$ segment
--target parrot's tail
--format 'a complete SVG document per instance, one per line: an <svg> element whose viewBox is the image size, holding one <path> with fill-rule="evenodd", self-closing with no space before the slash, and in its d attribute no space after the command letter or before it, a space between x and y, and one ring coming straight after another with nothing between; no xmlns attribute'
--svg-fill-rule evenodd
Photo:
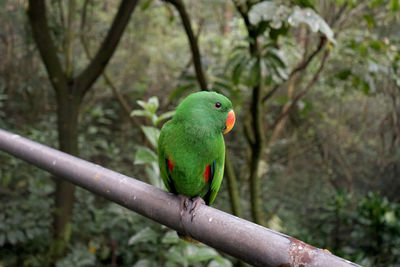
<svg viewBox="0 0 400 267"><path fill-rule="evenodd" d="M200 246L204 245L204 244L198 241L187 235L177 232L179 238L187 242Z"/></svg>

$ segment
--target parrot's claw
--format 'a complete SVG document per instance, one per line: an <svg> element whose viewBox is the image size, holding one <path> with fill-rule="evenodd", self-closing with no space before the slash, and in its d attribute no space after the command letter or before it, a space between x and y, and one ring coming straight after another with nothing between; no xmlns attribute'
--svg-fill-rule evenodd
<svg viewBox="0 0 400 267"><path fill-rule="evenodd" d="M181 218L182 216L186 210L188 210L189 205L190 201L190 198L184 195L178 195L178 196L180 200L180 207L181 213L180 211Z"/></svg>
<svg viewBox="0 0 400 267"><path fill-rule="evenodd" d="M192 222L196 214L196 211L199 205L201 204L205 204L205 201L200 197L196 197L192 199L192 205L189 211L189 212L191 215L191 220Z"/></svg>

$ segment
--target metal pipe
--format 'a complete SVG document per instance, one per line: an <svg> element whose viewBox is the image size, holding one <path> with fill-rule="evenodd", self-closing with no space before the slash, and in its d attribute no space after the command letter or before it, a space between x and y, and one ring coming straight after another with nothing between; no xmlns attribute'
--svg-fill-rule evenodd
<svg viewBox="0 0 400 267"><path fill-rule="evenodd" d="M179 197L137 180L59 151L0 129L0 149L51 173L121 205L180 232L186 233L197 240L255 266L330 266L341 267L358 265L314 247L292 237L279 233L205 205L200 205L193 220L188 212L181 213Z"/></svg>

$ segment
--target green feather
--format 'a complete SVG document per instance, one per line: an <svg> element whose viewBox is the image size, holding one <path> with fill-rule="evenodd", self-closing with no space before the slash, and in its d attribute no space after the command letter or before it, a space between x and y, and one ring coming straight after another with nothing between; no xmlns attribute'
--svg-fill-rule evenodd
<svg viewBox="0 0 400 267"><path fill-rule="evenodd" d="M186 195L190 197L201 196L208 205L213 203L220 187L223 177L225 154L225 146L223 136L223 132L228 113L232 109L232 105L229 99L222 95L212 92L199 92L189 95L177 108L174 117L164 125L161 131L158 144L159 165L162 178L167 188L171 192ZM210 176L207 182L204 177L207 166L210 166ZM222 106L218 108L214 105L218 102Z"/></svg>

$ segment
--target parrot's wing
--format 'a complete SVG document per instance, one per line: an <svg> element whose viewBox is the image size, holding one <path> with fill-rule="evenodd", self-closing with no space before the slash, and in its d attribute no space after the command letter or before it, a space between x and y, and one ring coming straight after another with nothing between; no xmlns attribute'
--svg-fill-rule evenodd
<svg viewBox="0 0 400 267"><path fill-rule="evenodd" d="M211 170L210 181L211 185L208 192L207 193L204 197L204 200L207 205L211 205L214 201L219 189L222 182L224 168L225 154L224 152L221 158L215 159L213 163L209 165Z"/></svg>
<svg viewBox="0 0 400 267"><path fill-rule="evenodd" d="M176 194L177 192L172 180L171 173L173 167L173 163L172 162L166 154L165 151L164 139L165 133L169 130L167 129L163 129L160 134L158 142L158 151L159 165L162 179L168 191ZM167 123L166 123L163 128L167 128L168 127Z"/></svg>

